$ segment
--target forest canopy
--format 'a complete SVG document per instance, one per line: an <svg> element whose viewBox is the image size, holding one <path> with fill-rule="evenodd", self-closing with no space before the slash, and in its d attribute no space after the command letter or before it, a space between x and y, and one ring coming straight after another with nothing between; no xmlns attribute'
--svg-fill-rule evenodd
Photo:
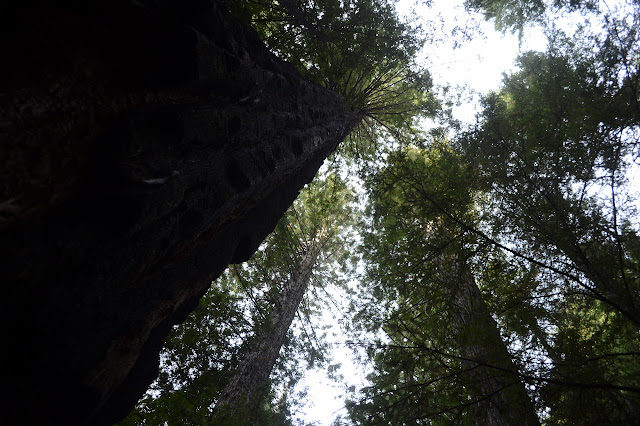
<svg viewBox="0 0 640 426"><path fill-rule="evenodd" d="M553 1L467 1L468 13L480 13L500 30L526 35L526 26L543 25L549 41L546 52L520 52L514 73L505 74L500 88L483 95L476 122L461 128L447 122L440 107L451 99L437 99L429 72L416 62L418 52L429 47L418 23L402 19L391 0L225 0L231 12L251 23L271 50L294 65L307 78L341 95L347 104L364 112L362 123L322 173L305 190L250 261L230 267L213 285L189 320L175 328L164 349L160 376L123 424L298 424L297 408L315 396L296 387L307 368L319 368L341 380L331 349L338 344L353 347L361 364L352 367L368 371L366 386L343 388L344 409L334 417L335 424L490 424L635 424L640 416L640 235L634 177L640 163L639 2ZM585 20L570 33L545 22L548 17L566 12L576 13ZM229 388L243 374L258 373L266 377L238 398ZM337 342L322 329L326 316L339 317L342 325ZM242 365L268 348L274 352L274 361ZM359 163L357 176L347 164Z"/></svg>

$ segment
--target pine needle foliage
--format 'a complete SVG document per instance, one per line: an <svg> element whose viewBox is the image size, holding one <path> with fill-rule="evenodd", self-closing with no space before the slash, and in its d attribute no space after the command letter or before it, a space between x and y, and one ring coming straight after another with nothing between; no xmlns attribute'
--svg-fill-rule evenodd
<svg viewBox="0 0 640 426"><path fill-rule="evenodd" d="M432 81L429 72L414 61L416 55L426 41L419 25L401 20L395 8L396 0L282 0L275 2L260 0L227 0L230 10L251 23L265 42L276 54L293 64L302 75L342 96L346 103L361 113L362 121L341 151L351 158L374 158L378 145L386 136L402 140L399 135L412 131L418 117L432 117L439 109L439 104L431 89Z"/></svg>

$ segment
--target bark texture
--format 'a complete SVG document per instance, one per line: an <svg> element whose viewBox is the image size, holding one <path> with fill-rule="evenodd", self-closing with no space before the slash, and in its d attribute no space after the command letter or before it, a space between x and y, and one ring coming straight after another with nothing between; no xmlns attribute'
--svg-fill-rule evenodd
<svg viewBox="0 0 640 426"><path fill-rule="evenodd" d="M300 263L290 278L284 285L265 326L264 331L258 336L223 390L215 408L215 415L220 418L225 416L240 417L246 420L262 386L264 386L277 360L279 353L296 313L310 282L314 266L320 252L320 239L315 239L307 245L301 257Z"/></svg>
<svg viewBox="0 0 640 426"><path fill-rule="evenodd" d="M274 57L248 27L235 20L213 0L68 1L53 2L32 1L0 3L0 52L4 60L0 77L0 277L4 291L0 305L4 359L2 369L5 392L0 409L0 424L109 424L125 415L157 374L158 353L172 325L183 320L227 263L248 259L307 182L311 180L324 159L341 142L360 118L335 95L304 80L287 64Z"/></svg>
<svg viewBox="0 0 640 426"><path fill-rule="evenodd" d="M460 347L460 355L467 360L462 363L466 371L461 376L467 390L477 402L472 405L470 412L474 417L474 423L480 426L506 426L519 425L534 426L540 424L533 405L518 374L517 369L500 335L498 325L489 312L473 275L467 266L455 256L451 256L448 263L455 270L457 286L452 296L453 309L452 322L454 335Z"/></svg>

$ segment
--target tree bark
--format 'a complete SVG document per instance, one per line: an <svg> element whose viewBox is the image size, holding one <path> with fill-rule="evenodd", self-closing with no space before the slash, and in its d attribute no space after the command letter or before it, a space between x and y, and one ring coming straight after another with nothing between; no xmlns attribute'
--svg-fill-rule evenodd
<svg viewBox="0 0 640 426"><path fill-rule="evenodd" d="M0 424L109 424L126 415L157 373L159 350L172 326L182 321L228 263L248 259L325 159L361 119L334 94L302 79L294 69L271 54L249 27L235 20L213 0L46 1L3 2L0 6L0 52L5 62L0 72L0 274L4 291L0 306L4 362L1 371L7 392L0 405Z"/></svg>
<svg viewBox="0 0 640 426"><path fill-rule="evenodd" d="M453 267L455 274L454 278L457 285L452 292L452 324L455 338L459 345L461 357L465 359L462 364L465 371L460 377L467 390L476 401L471 407L470 411L475 425L484 426L540 425L532 403L518 374L517 369L500 335L498 325L489 312L473 275L467 266L454 255L447 261L448 267Z"/></svg>
<svg viewBox="0 0 640 426"><path fill-rule="evenodd" d="M315 263L320 253L321 245L320 239L316 238L307 244L297 268L282 289L267 322L265 331L261 333L253 343L250 350L241 361L237 369L223 390L216 404L214 415L218 418L228 416L247 422L250 417L254 404L260 396L261 387L265 385L275 363L298 308L309 285Z"/></svg>

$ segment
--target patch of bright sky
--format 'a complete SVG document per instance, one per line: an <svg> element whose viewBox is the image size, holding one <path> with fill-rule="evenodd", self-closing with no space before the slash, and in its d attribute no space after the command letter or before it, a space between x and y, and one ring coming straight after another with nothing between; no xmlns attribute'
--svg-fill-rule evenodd
<svg viewBox="0 0 640 426"><path fill-rule="evenodd" d="M459 91L459 105L453 109L454 117L465 123L473 123L475 115L479 110L477 95L499 89L503 74L515 70L515 58L520 52L530 50L546 51L546 38L540 29L526 29L521 46L517 36L511 34L503 35L495 31L491 22L487 22L479 15L473 15L465 11L462 0L434 0L430 8L415 0L401 0L398 4L398 11L404 16L417 15L427 30L433 30L436 36L433 42L425 47L418 60L430 70L435 85L467 88ZM330 425L338 415L346 416L343 397L345 387L354 385L358 388L366 384L366 367L353 361L352 350L345 346L344 337L337 331L332 340L335 361L343 364L338 373L345 377L341 383L331 382L323 372L312 370L306 373L299 386L308 388L308 402L294 414L295 424L320 425ZM335 324L334 331L339 330L338 319L326 312L322 322Z"/></svg>
<svg viewBox="0 0 640 426"><path fill-rule="evenodd" d="M409 19L414 14L423 20L425 29L436 32L437 36L421 53L419 63L424 64L431 73L435 86L451 86L458 94L458 105L453 108L454 117L465 123L472 123L478 110L478 95L499 89L504 74L516 70L515 61L519 53L530 50L545 51L547 46L547 39L539 27L525 28L521 44L516 35L508 33L504 35L494 30L493 22L485 21L481 15L466 11L462 0L434 0L431 7L425 6L424 2L413 0L401 0L398 5L398 10Z"/></svg>

